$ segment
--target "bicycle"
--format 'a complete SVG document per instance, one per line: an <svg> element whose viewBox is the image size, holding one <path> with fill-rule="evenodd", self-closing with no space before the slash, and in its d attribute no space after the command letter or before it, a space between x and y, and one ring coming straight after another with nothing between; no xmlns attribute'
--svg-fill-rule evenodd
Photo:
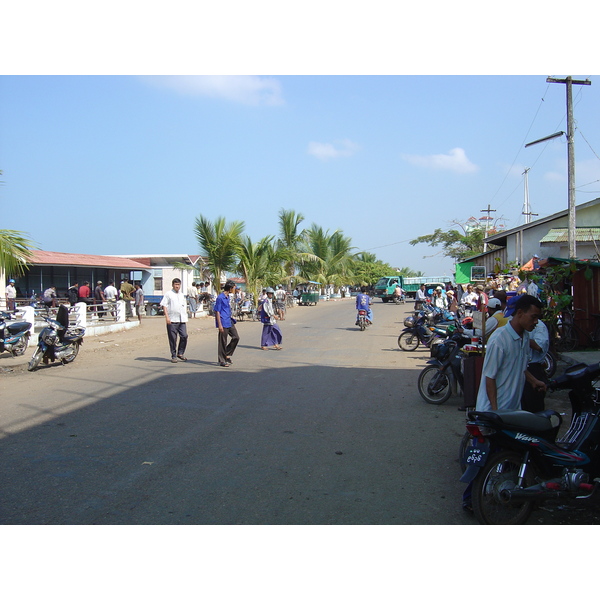
<svg viewBox="0 0 600 600"><path fill-rule="evenodd" d="M570 352L575 350L580 344L580 339L585 339L593 347L600 347L600 314L589 314L596 322L595 328L590 332L585 331L579 327L575 321L575 311L586 312L582 309L564 309L559 316L559 320L556 325L556 329L555 346L558 351L565 352ZM584 319L588 321L592 319Z"/></svg>

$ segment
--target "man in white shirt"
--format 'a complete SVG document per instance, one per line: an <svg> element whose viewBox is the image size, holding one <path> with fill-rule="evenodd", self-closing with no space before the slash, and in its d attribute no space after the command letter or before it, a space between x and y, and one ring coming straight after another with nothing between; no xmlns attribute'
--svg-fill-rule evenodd
<svg viewBox="0 0 600 600"><path fill-rule="evenodd" d="M474 290L472 285L468 283L466 292L461 298L461 303L464 304L465 308L472 311L476 309L478 298L478 294Z"/></svg>
<svg viewBox="0 0 600 600"><path fill-rule="evenodd" d="M14 311L16 304L16 293L15 280L10 278L8 286L6 286L5 294L7 310L10 311Z"/></svg>
<svg viewBox="0 0 600 600"><path fill-rule="evenodd" d="M116 317L116 312L114 309L115 303L116 305L117 293L118 293L117 289L114 285L114 281L111 280L104 290L104 295L106 302L107 306L112 307L111 314L114 317Z"/></svg>
<svg viewBox="0 0 600 600"><path fill-rule="evenodd" d="M172 280L172 290L168 291L163 297L159 305L163 307L165 316L172 363L176 363L178 359L182 361L186 361L185 352L188 337L186 325L188 318L186 297L181 290L181 281L178 277Z"/></svg>
<svg viewBox="0 0 600 600"><path fill-rule="evenodd" d="M497 330L487 343L476 407L476 411L496 411L517 410L521 409L521 398L526 379L534 390L546 391L546 384L534 377L527 369L530 358L529 332L533 331L541 314L542 304L537 298L527 295L522 295L515 305L515 312L510 322Z"/></svg>
<svg viewBox="0 0 600 600"><path fill-rule="evenodd" d="M417 290L415 298L415 310L420 310L427 301L426 292L425 293L426 288L425 284L421 284L419 289Z"/></svg>
<svg viewBox="0 0 600 600"><path fill-rule="evenodd" d="M549 349L549 332L544 322L539 320L530 336L531 357L527 369L538 380L546 382L547 378L544 368L544 358ZM534 389L527 380L524 387L521 404L522 409L531 412L539 412L545 410L545 393Z"/></svg>

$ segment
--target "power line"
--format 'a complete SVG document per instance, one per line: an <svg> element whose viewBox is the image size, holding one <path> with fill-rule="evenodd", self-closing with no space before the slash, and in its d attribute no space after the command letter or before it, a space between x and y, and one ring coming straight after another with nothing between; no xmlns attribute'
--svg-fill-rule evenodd
<svg viewBox="0 0 600 600"><path fill-rule="evenodd" d="M535 114L525 135L513 160L497 190L493 195L490 200L490 201L494 199L499 192L507 178L513 167L519 155L522 150L524 143L528 136L542 106L545 100L545 97L551 84L548 84L543 96L541 99Z"/></svg>

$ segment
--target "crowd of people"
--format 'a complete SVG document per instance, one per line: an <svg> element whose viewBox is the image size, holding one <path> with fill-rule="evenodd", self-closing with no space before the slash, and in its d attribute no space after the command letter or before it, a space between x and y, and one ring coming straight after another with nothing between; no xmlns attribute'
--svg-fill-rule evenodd
<svg viewBox="0 0 600 600"><path fill-rule="evenodd" d="M103 282L98 280L93 290L89 281L85 280L81 283L75 282L67 290L65 295L69 305L74 306L78 303L83 303L90 307L90 311L100 318L104 318L109 312L112 318L116 318L117 314L116 304L118 300L125 300L126 321L130 321L133 316L133 312L135 308L135 315L141 323L144 306L144 293L142 287L138 282L134 285L131 280L123 279L120 283L120 287L116 289L114 280L109 281L107 286L103 287ZM56 285L51 285L39 296L39 303L48 309L57 307L59 303L59 298Z"/></svg>

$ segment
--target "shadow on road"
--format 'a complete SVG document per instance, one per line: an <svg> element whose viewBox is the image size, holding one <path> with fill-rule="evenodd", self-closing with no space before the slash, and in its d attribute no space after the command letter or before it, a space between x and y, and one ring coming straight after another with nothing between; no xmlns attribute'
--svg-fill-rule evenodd
<svg viewBox="0 0 600 600"><path fill-rule="evenodd" d="M349 524L470 523L458 506L462 487L456 453L462 433L462 420L451 400L446 407L426 406L416 391L416 372L407 370L316 366L267 368L257 372L188 369L204 361L177 364L177 373L161 373L150 382L116 388L112 395L68 412L87 398L85 386L65 391L65 404L49 408L43 397L27 399L27 408L32 415L55 415L43 423L13 434L5 433L0 441L2 496L0 515L1 524ZM140 362L164 363L163 358L143 357Z"/></svg>

